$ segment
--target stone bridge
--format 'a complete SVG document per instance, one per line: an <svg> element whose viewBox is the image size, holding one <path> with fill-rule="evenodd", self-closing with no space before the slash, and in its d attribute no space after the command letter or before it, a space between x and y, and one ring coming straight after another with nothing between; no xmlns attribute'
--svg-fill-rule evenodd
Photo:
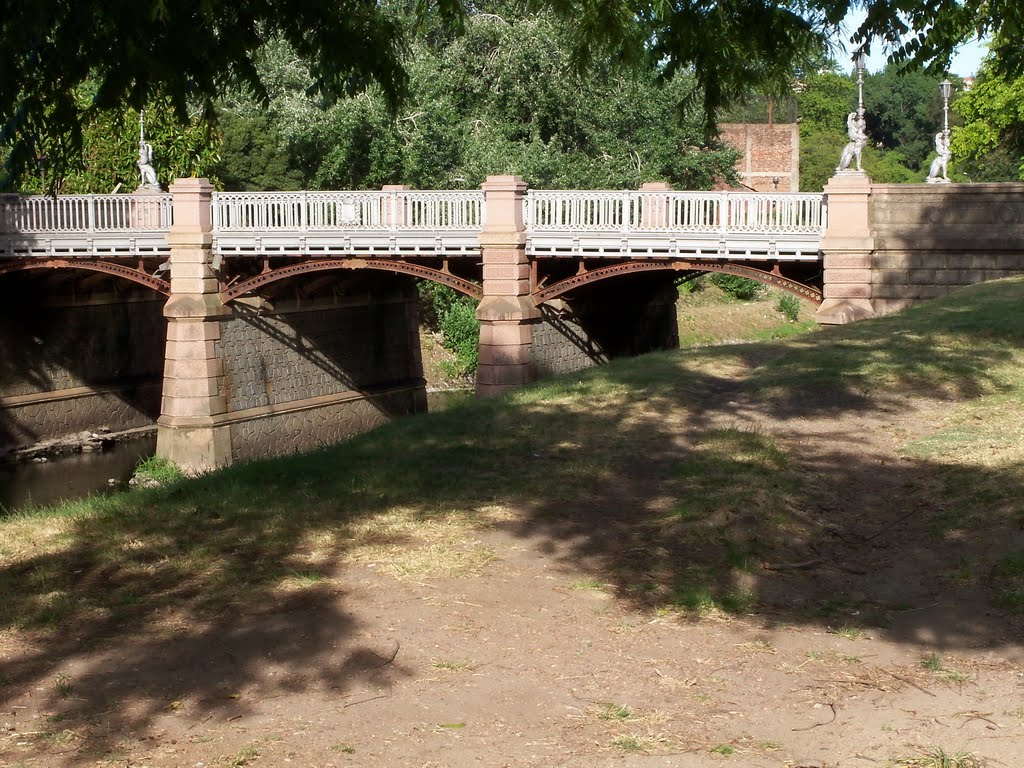
<svg viewBox="0 0 1024 768"><path fill-rule="evenodd" d="M424 391L417 336L415 277L442 283L480 300L478 394L490 395L554 372L577 369L612 357L676 345L675 285L705 272L725 272L759 280L820 304L819 321L842 322L881 314L963 284L1024 272L1024 185L872 185L863 173L837 174L822 195L673 191L658 183L634 191L529 191L518 177L492 177L477 191L415 191L399 186L364 192L219 193L203 180L177 180L168 194L0 198L0 302L7 360L0 357L0 443L17 444L107 421L120 429L158 420L158 453L199 470L339 439L394 414L424 409Z"/></svg>

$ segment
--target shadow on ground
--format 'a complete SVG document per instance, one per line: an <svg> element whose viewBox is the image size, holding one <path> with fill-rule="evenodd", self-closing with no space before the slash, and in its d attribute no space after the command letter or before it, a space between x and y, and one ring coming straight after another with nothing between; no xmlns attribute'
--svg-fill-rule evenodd
<svg viewBox="0 0 1024 768"><path fill-rule="evenodd" d="M399 510L413 523L457 518L469 526L498 526L562 558L567 572L589 570L630 607L696 621L709 611L751 615L766 624L843 628L871 626L893 640L947 650L1016 647L1021 627L1015 572L1002 564L1024 549L1024 470L1014 461L977 464L898 456L878 438L924 402L934 411L983 395L1013 399L1019 427L1024 320L1018 310L1024 282L983 286L902 316L778 345L749 345L685 354L657 354L545 384L500 400L466 404L434 416L396 421L375 433L313 454L240 466L176 486L104 500L71 521L56 547L12 557L0 573L0 628L23 627L30 643L0 666L1 694L43 686L55 712L71 707L53 672L74 665L74 708L80 718L103 712L106 728L61 757L61 765L79 765L115 749L120 733L142 734L177 699L194 701L198 715L242 711L232 692L254 685L260 665L275 664L278 683L260 695L327 688L342 695L377 675L389 681L408 673L384 643L367 642L331 580L357 546L418 546L414 530L375 523ZM494 508L510 511L496 523L487 516Z"/></svg>

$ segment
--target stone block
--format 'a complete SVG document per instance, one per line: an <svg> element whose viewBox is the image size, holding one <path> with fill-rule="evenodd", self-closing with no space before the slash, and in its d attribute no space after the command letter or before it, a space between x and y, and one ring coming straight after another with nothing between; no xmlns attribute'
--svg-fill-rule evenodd
<svg viewBox="0 0 1024 768"><path fill-rule="evenodd" d="M194 341L178 341L169 339L165 346L165 360L205 360L217 358L216 340Z"/></svg>
<svg viewBox="0 0 1024 768"><path fill-rule="evenodd" d="M486 283L493 280L518 280L529 281L530 275L530 265L524 261L520 263L494 263L490 261L485 261L482 268L483 274L483 279Z"/></svg>
<svg viewBox="0 0 1024 768"><path fill-rule="evenodd" d="M826 270L833 269L871 269L872 265L872 259L871 254L867 253L860 254L826 253L824 257L824 266Z"/></svg>
<svg viewBox="0 0 1024 768"><path fill-rule="evenodd" d="M824 287L824 298L829 299L867 299L872 297L872 286L869 284L848 284L840 283L838 284L826 283Z"/></svg>
<svg viewBox="0 0 1024 768"><path fill-rule="evenodd" d="M214 278L178 278L172 276L171 282L172 290L172 296L179 296L185 294L197 295L206 294L217 296L219 292L219 282Z"/></svg>
<svg viewBox="0 0 1024 768"><path fill-rule="evenodd" d="M162 399L161 418L200 418L220 415L228 412L224 395L218 395L198 397L183 397L176 394L165 393Z"/></svg>
<svg viewBox="0 0 1024 768"><path fill-rule="evenodd" d="M992 253L983 253L985 254L974 253L969 256L967 266L971 269L977 270L988 269L994 269L999 267L999 260L996 254Z"/></svg>
<svg viewBox="0 0 1024 768"><path fill-rule="evenodd" d="M532 342L534 334L534 325L523 323L485 323L480 326L480 344L503 345L528 345Z"/></svg>
<svg viewBox="0 0 1024 768"><path fill-rule="evenodd" d="M912 265L911 254L904 252L882 252L876 254L873 258L873 268L887 270L904 270L909 269Z"/></svg>
<svg viewBox="0 0 1024 768"><path fill-rule="evenodd" d="M220 323L216 321L191 320L181 320L167 323L167 341L193 341L219 340L221 336L220 329Z"/></svg>
<svg viewBox="0 0 1024 768"><path fill-rule="evenodd" d="M171 383L167 380L186 379L203 379L211 377L222 377L224 373L224 364L218 357L204 360L166 360L164 370L165 388Z"/></svg>
<svg viewBox="0 0 1024 768"><path fill-rule="evenodd" d="M826 268L824 277L826 285L834 283L859 283L870 284L872 277L872 269L830 269Z"/></svg>
<svg viewBox="0 0 1024 768"><path fill-rule="evenodd" d="M478 352L478 361L480 366L498 366L519 365L528 363L530 359L529 347L525 345L507 345L501 346L480 344Z"/></svg>
<svg viewBox="0 0 1024 768"><path fill-rule="evenodd" d="M216 278L209 264L204 262L181 263L183 262L176 260L172 264L170 273L172 281L178 281L188 279L208 279L216 281Z"/></svg>
<svg viewBox="0 0 1024 768"><path fill-rule="evenodd" d="M169 394L173 392L174 397L196 398L211 397L221 394L223 379L218 377L212 378L178 379L169 380L165 385L164 391Z"/></svg>
<svg viewBox="0 0 1024 768"><path fill-rule="evenodd" d="M921 285L934 284L936 281L936 271L933 269L912 269L907 272L907 279L910 284Z"/></svg>

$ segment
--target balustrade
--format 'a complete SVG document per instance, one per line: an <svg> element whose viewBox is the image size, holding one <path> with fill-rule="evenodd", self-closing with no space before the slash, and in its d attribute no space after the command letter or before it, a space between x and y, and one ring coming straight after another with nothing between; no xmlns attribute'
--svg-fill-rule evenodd
<svg viewBox="0 0 1024 768"><path fill-rule="evenodd" d="M720 257L785 254L790 258L817 258L818 242L825 226L825 207L822 195L720 192L628 191L533 191L524 197L528 252L534 255L716 255ZM452 255L479 253L479 234L484 224L485 207L483 191L427 191L393 189L376 191L215 193L211 202L215 249L222 254L381 254L440 253ZM6 255L53 253L123 254L164 252L172 217L171 195L94 195L50 197L0 196L0 233L7 236L0 249Z"/></svg>

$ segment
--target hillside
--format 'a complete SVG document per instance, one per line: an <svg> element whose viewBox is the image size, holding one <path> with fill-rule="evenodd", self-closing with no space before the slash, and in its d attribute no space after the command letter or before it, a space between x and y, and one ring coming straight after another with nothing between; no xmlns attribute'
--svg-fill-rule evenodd
<svg viewBox="0 0 1024 768"><path fill-rule="evenodd" d="M894 316L777 341L648 355L428 416L400 420L361 438L308 455L238 466L199 479L0 519L0 688L8 728L0 734L0 762L21 766L148 765L447 765L585 766L670 764L683 766L1018 765L1024 736L1024 335L1024 280L978 285Z"/></svg>

